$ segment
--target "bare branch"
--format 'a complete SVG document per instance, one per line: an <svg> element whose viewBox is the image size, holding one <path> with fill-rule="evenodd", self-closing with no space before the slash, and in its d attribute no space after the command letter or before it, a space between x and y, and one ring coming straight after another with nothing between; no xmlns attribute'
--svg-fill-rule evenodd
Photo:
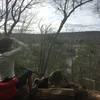
<svg viewBox="0 0 100 100"><path fill-rule="evenodd" d="M64 4L64 11L63 9L64 16L68 17L67 16L66 11L67 1L68 0L66 0Z"/></svg>
<svg viewBox="0 0 100 100"><path fill-rule="evenodd" d="M79 7L89 2L94 1L92 0L88 0L84 2L82 2L82 0L81 1L81 3L76 6L71 10L67 16L67 18Z"/></svg>
<svg viewBox="0 0 100 100"><path fill-rule="evenodd" d="M9 6L8 0L6 0L6 12L4 25L4 29L6 36L7 34L7 22L9 13L8 8L8 4Z"/></svg>
<svg viewBox="0 0 100 100"><path fill-rule="evenodd" d="M8 3L8 5L11 1L12 0L9 0Z"/></svg>
<svg viewBox="0 0 100 100"><path fill-rule="evenodd" d="M14 12L14 7L16 6L17 0L15 0L13 4L12 5L11 10L11 14L14 22L16 22L15 16L13 12Z"/></svg>

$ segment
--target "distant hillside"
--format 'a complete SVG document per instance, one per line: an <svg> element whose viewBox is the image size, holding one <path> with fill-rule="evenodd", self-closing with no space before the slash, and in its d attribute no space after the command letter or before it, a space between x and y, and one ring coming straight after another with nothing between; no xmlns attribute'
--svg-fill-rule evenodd
<svg viewBox="0 0 100 100"><path fill-rule="evenodd" d="M76 40L80 41L79 40L89 41L93 41L97 43L100 43L100 31L91 31L87 32L66 32L59 34L57 38L59 41L63 41L67 42L68 40L73 41L78 41ZM39 34L27 34L29 33L25 34L27 33L23 34L16 34L18 33L11 35L15 37L16 37L16 38L25 42L26 43L37 43L39 41L41 36L43 35ZM55 34L48 34L47 37L53 36Z"/></svg>

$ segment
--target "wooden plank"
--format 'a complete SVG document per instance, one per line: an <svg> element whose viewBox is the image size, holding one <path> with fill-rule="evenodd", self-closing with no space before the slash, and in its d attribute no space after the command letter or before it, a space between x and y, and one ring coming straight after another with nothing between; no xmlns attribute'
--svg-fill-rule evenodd
<svg viewBox="0 0 100 100"><path fill-rule="evenodd" d="M70 96L68 95L73 96L74 94L74 89L66 88L51 88L47 89L38 89L38 93L36 94L45 95L67 95Z"/></svg>
<svg viewBox="0 0 100 100"><path fill-rule="evenodd" d="M33 99L36 100L66 100L66 99L70 100L74 100L75 94L73 89L63 88L50 88L48 89L38 89L37 93L36 94Z"/></svg>

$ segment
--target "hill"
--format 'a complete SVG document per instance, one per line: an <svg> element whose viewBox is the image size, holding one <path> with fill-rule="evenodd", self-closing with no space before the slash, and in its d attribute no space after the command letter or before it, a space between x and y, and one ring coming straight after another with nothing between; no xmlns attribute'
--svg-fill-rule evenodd
<svg viewBox="0 0 100 100"><path fill-rule="evenodd" d="M89 31L85 32L64 32L58 35L57 39L60 41L66 41L64 42L71 41L73 42L82 40L87 41L93 41L97 43L100 43L100 31ZM39 42L40 39L43 34L42 35L40 34L30 34L26 33L24 34L20 34L14 33L16 34L12 34L12 36L16 37L16 38L25 42L26 43L30 43L28 44L32 43L36 43ZM55 34L47 34L44 36L49 37L50 37L54 35Z"/></svg>

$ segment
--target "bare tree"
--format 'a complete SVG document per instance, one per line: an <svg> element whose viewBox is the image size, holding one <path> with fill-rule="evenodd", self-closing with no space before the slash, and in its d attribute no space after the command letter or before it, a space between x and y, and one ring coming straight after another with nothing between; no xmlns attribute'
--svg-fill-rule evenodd
<svg viewBox="0 0 100 100"><path fill-rule="evenodd" d="M37 21L36 15L38 15L36 13L32 15L32 14L29 13L29 14L26 15L26 14L23 16L22 17L21 25L19 25L18 30L17 28L18 33L25 33L30 32L31 34L34 30L35 29L31 26Z"/></svg>
<svg viewBox="0 0 100 100"><path fill-rule="evenodd" d="M49 25L41 24L41 20L42 21L41 19L38 25L38 29L39 28L41 34L40 38L39 42L40 40L40 50L39 54L40 52L39 57L39 71L40 77L44 76L45 72L47 71L47 67L45 67L45 63L47 58L48 51L50 41L51 43L51 38L53 38L47 35L51 35L47 33L51 33L49 32L53 29L51 29L51 25Z"/></svg>
<svg viewBox="0 0 100 100"><path fill-rule="evenodd" d="M5 35L9 35L13 32L12 31L18 22L19 22L22 15L25 10L26 12L26 10L31 8L32 6L37 4L41 2L38 0L1 0L0 2L2 3L1 7L0 20L0 21L3 20L5 20L2 22L4 22L3 26L4 24L4 31ZM10 26L9 30L8 28L8 25L9 21L11 21Z"/></svg>
<svg viewBox="0 0 100 100"><path fill-rule="evenodd" d="M60 11L63 17L63 19L62 19L58 29L56 32L55 36L53 37L50 45L49 46L48 52L46 57L45 64L44 63L45 68L47 68L50 54L51 54L52 48L55 42L57 37L60 33L64 25L73 12L75 12L75 10L83 5L84 5L89 2L94 1L92 0L52 0L51 4L52 3L53 3L55 8L59 11Z"/></svg>

